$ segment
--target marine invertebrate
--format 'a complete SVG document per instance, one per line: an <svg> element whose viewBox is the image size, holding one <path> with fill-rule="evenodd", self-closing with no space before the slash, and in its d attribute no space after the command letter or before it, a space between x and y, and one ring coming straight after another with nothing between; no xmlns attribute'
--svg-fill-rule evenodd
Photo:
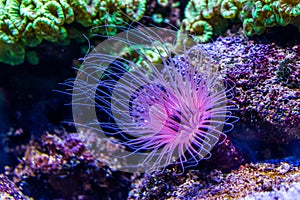
<svg viewBox="0 0 300 200"><path fill-rule="evenodd" d="M35 36L53 42L57 42L58 40L65 39L67 35L66 29L64 27L60 27L58 26L52 21L48 18L44 17L39 17L33 21L33 25L32 26L35 32Z"/></svg>
<svg viewBox="0 0 300 200"><path fill-rule="evenodd" d="M213 29L211 25L207 22L203 20L197 20L190 22L186 21L188 20L183 20L182 25L182 29L183 29L187 31L191 34L195 41L201 43L206 42L212 37L213 33Z"/></svg>
<svg viewBox="0 0 300 200"><path fill-rule="evenodd" d="M219 35L225 32L228 25L228 19L231 19L235 17L237 13L237 8L232 1L222 1L214 0L210 1L198 0L190 0L185 9L185 18L182 23L181 28L181 32L186 32L193 35L197 42L201 43L209 41L213 35Z"/></svg>
<svg viewBox="0 0 300 200"><path fill-rule="evenodd" d="M221 4L221 8L220 9L221 15L225 18L231 19L235 17L237 15L238 7L234 4L232 0L223 0Z"/></svg>
<svg viewBox="0 0 300 200"><path fill-rule="evenodd" d="M197 164L200 160L210 158L210 151L219 140L226 137L222 130L225 125L228 130L234 126L228 120L231 116L228 94L232 89L212 67L210 57L200 48L176 47L168 47L165 43L175 44L176 38L176 32L170 30L158 28L148 28L144 27L125 31L103 42L99 45L84 58L83 64L74 82L72 107L75 121L79 129L83 126L92 128L98 132L98 137L112 137L114 142L125 146L117 153L116 158L125 157L128 162L127 166L121 166L121 170L132 171L145 171L158 170L174 163L184 166ZM125 48L133 48L137 55L147 63L139 65L129 59L125 59L120 56L121 50ZM161 60L161 64L155 64L138 48L146 48L150 46L157 50ZM87 143L93 150L97 151L95 144Z"/></svg>
<svg viewBox="0 0 300 200"><path fill-rule="evenodd" d="M143 16L139 22L143 24L145 26L149 26L153 25L153 23L157 26L166 28L166 27L170 28L179 27L181 22L181 16L180 12L182 5L179 0L161 0L163 1L157 0L146 0L144 8L145 12L144 12Z"/></svg>
<svg viewBox="0 0 300 200"><path fill-rule="evenodd" d="M298 1L289 1L273 0L268 1L240 1L242 6L239 12L239 17L243 24L244 29L247 29L245 33L249 36L256 34L262 34L267 27L278 26L285 26L289 24L296 25L294 26L299 27L298 20L296 19L300 16L299 7L300 5ZM249 26L251 22L253 25Z"/></svg>
<svg viewBox="0 0 300 200"><path fill-rule="evenodd" d="M20 64L24 62L25 52L24 46L20 44L8 44L4 42L0 41L0 62L2 62L7 63L12 65L16 65Z"/></svg>
<svg viewBox="0 0 300 200"><path fill-rule="evenodd" d="M108 34L113 35L117 33L116 25L121 26L131 21L140 20L145 11L146 0L140 0L122 1L112 0L102 1L98 0L92 1L78 0L74 1L66 0L53 0L49 1L31 0L3 0L0 4L0 41L5 45L1 47L1 51L8 51L0 55L0 61L8 64L15 65L23 63L25 55L25 46L33 47L37 46L44 40L52 42L59 42L65 39L71 39L73 35L67 38L69 33L67 24L76 22L88 28L92 26L104 26L111 31ZM11 53L9 49L13 49L8 45L13 44L23 48L23 56L18 56L21 51L16 52L18 57L15 58L13 53ZM96 29L101 33L107 30ZM1 55L8 55L11 57L5 57Z"/></svg>
<svg viewBox="0 0 300 200"><path fill-rule="evenodd" d="M251 36L257 34L262 34L266 28L276 26L284 26L291 24L299 28L300 3L296 0L271 0L265 1L255 0L253 1L241 0L190 0L185 9L185 20L192 22L200 20L205 21L212 26L212 33L204 42L208 41L212 35L221 35L226 29L228 24L233 20L240 20L240 21L247 36ZM189 33L189 29L184 30Z"/></svg>

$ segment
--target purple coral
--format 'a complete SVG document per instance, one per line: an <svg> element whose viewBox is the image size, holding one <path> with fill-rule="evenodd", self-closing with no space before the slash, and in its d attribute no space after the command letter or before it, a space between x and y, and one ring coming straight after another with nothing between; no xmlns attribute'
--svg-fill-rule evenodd
<svg viewBox="0 0 300 200"><path fill-rule="evenodd" d="M219 140L226 137L222 130L225 124L230 129L234 126L228 121L229 117L233 118L229 111L232 107L227 104L231 101L226 99L232 88L220 77L218 73L212 70L210 58L206 55L205 51L198 48L192 48L187 51L185 46L183 51L172 57L170 48L166 46L164 38L175 40L176 33L169 30L144 28L127 31L109 39L96 47L86 58L74 84L73 99L74 117L77 125L88 127L99 131L98 137L111 136L125 147L117 157L126 157L128 162L128 168L133 167L134 172L140 168L145 171L161 169L172 163L179 163L182 167L186 164L196 164L202 159L210 157L210 151ZM120 49L131 49L143 61L139 64L133 59L122 59ZM91 147L96 150L94 145L86 144ZM160 62L153 61L156 57Z"/></svg>

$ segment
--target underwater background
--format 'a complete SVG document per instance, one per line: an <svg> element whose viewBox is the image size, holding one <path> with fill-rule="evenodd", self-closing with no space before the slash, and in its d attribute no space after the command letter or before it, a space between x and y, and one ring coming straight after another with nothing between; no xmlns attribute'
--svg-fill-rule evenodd
<svg viewBox="0 0 300 200"><path fill-rule="evenodd" d="M0 0L0 199L199 199L297 199L300 194L300 63L300 0L294 0L115 0ZM164 35L166 30L173 30L175 37L175 45L185 45L182 35L187 34L193 41L194 47L199 47L212 59L210 65L222 78L230 83L230 90L225 91L230 103L235 107L227 113L239 120L225 119L225 126L218 142L209 149L210 158L200 159L192 166L179 163L169 163L159 170L133 173L121 170L123 164L111 158L111 153L120 147L95 137L94 130L88 126L80 131L74 122L72 106L72 86L77 75L85 66L84 61L88 54L102 42L126 30L137 30L142 27L156 27L159 36ZM183 76L182 66L187 64L178 58L183 54L173 51L165 58L153 48L139 49L142 53L138 54L130 49L121 50L123 58L142 66L144 60L167 65L163 61L170 61ZM94 153L88 145L97 140L98 149L104 149L104 153ZM156 84L158 89L164 96L168 88ZM149 145L140 151L150 152L153 146ZM167 46L168 38L162 38L160 42ZM77 136L81 131L86 139ZM209 130L197 128L201 133ZM144 116L137 111L137 117ZM214 110L208 107L205 112ZM193 153L187 152L193 159ZM194 149L201 150L201 145ZM179 131L173 127L173 132ZM148 142L143 140L142 145Z"/></svg>

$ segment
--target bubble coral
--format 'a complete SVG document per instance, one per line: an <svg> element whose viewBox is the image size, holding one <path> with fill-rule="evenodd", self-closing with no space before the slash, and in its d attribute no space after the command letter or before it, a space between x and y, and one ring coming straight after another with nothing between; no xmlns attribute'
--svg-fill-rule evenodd
<svg viewBox="0 0 300 200"><path fill-rule="evenodd" d="M113 141L123 145L127 149L115 157L128 157L128 165L120 170L147 171L158 170L176 162L184 168L184 164L192 165L210 157L210 151L219 140L226 137L222 130L224 125L230 129L234 126L227 119L232 118L230 100L226 98L232 89L218 74L212 70L210 57L202 49L182 47L182 51L174 56L164 43L166 39L172 38L173 45L176 38L176 32L170 30L157 28L136 28L138 29L127 30L103 42L85 57L83 65L74 82L73 95L73 112L77 127L90 127L99 132L97 137L114 137ZM164 50L158 51L161 58L161 64L153 64L147 56L137 49L134 50L148 65L137 65L133 61L120 57L118 52L125 47L138 46L146 47L155 43L154 48ZM93 152L95 148L91 143L86 146L93 146Z"/></svg>

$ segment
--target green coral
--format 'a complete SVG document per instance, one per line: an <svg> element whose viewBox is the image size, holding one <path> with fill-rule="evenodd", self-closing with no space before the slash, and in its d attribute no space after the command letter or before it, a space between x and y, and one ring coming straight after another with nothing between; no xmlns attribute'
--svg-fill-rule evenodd
<svg viewBox="0 0 300 200"><path fill-rule="evenodd" d="M36 52L37 51L31 50L29 51L27 51L26 54L27 61L32 65L37 65L39 62L39 58Z"/></svg>
<svg viewBox="0 0 300 200"><path fill-rule="evenodd" d="M92 27L98 26L99 28L93 30L97 30L101 34L105 34L114 35L117 31L116 26L125 24L131 21L139 21L145 12L146 6L146 0L91 0L93 1L81 0L74 1L72 0L66 0L70 5L73 9L75 14L75 21L86 27ZM99 27L102 26L103 28Z"/></svg>
<svg viewBox="0 0 300 200"><path fill-rule="evenodd" d="M226 30L228 23L228 19L234 18L237 14L237 7L234 1L228 0L190 0L186 7L185 12L185 18L182 24L181 30L190 34L194 35L195 41L198 42L206 42L210 40L213 35L217 35L221 34Z"/></svg>
<svg viewBox="0 0 300 200"><path fill-rule="evenodd" d="M238 11L238 7L234 4L233 0L223 0L221 4L220 12L222 16L223 17L227 19L231 19L235 17L236 17Z"/></svg>
<svg viewBox="0 0 300 200"><path fill-rule="evenodd" d="M246 35L251 36L255 34L262 34L266 28L274 26L285 26L289 24L296 26L300 31L300 24L299 20L300 16L300 0L190 0L185 10L185 19L190 23L194 23L206 21L212 28L213 34L207 35L204 31L201 36L203 39L197 42L207 42L212 35L218 35L223 33L226 29L226 25L232 20L240 20ZM184 27L187 28L182 30L192 34L191 29L187 26Z"/></svg>
<svg viewBox="0 0 300 200"><path fill-rule="evenodd" d="M63 25L65 20L64 13L64 11L62 7L59 2L54 1L50 1L45 4L44 4L42 8L43 12L43 16L52 21L56 24L59 25Z"/></svg>
<svg viewBox="0 0 300 200"><path fill-rule="evenodd" d="M190 22L187 20L183 20L182 25L186 31L187 30L190 33L195 41L201 43L205 42L209 40L213 34L213 29L211 25L206 21L202 20L195 20L191 22Z"/></svg>
<svg viewBox="0 0 300 200"><path fill-rule="evenodd" d="M33 47L37 46L44 40L60 43L65 40L76 39L74 35L75 31L70 31L72 26L65 25L77 22L87 28L98 26L94 31L98 30L97 34L105 34L114 35L117 31L117 26L122 26L127 24L131 21L140 20L144 13L146 8L146 0L0 0L0 53L0 61L9 64L14 65L23 63L25 55L25 50L26 46ZM77 36L83 33L77 32Z"/></svg>
<svg viewBox="0 0 300 200"><path fill-rule="evenodd" d="M35 31L33 27L33 23L31 21L26 27L24 31L23 31L21 35L21 39L24 45L31 47L34 47L38 45L42 42L42 37L39 36L35 34Z"/></svg>
<svg viewBox="0 0 300 200"><path fill-rule="evenodd" d="M59 26L55 24L55 22L48 18L44 17L39 17L33 21L32 26L35 32L35 36L52 42L57 42L58 40L65 39L67 35L66 29L63 27L59 27Z"/></svg>
<svg viewBox="0 0 300 200"><path fill-rule="evenodd" d="M244 29L249 29L245 32L249 36L256 34L262 34L267 27L278 26L285 26L289 24L293 24L297 22L300 15L300 4L299 0L275 0L261 1L257 0L259 1L247 2L245 3L240 12L240 19L242 20ZM253 22L252 29L249 28L249 22L251 21Z"/></svg>
<svg viewBox="0 0 300 200"><path fill-rule="evenodd" d="M203 0L205 1L200 1L199 4L199 8L201 12L201 15L204 16L202 17L206 19L210 19L216 14L215 11L218 6L219 7L221 1L219 0Z"/></svg>
<svg viewBox="0 0 300 200"><path fill-rule="evenodd" d="M157 2L160 6L164 7L168 7L167 6L169 3L169 1L167 0L157 0Z"/></svg>
<svg viewBox="0 0 300 200"><path fill-rule="evenodd" d="M164 19L162 14L158 13L156 13L152 15L152 18L153 22L158 24L162 23Z"/></svg>
<svg viewBox="0 0 300 200"><path fill-rule="evenodd" d="M1 41L0 42L0 62L7 63L14 65L22 64L24 62L25 54L25 49L23 45L19 44L7 44Z"/></svg>
<svg viewBox="0 0 300 200"><path fill-rule="evenodd" d="M0 21L0 41L4 41L8 44L11 44L15 42L15 36L19 34L19 32L15 27L13 23L9 19L5 19Z"/></svg>

